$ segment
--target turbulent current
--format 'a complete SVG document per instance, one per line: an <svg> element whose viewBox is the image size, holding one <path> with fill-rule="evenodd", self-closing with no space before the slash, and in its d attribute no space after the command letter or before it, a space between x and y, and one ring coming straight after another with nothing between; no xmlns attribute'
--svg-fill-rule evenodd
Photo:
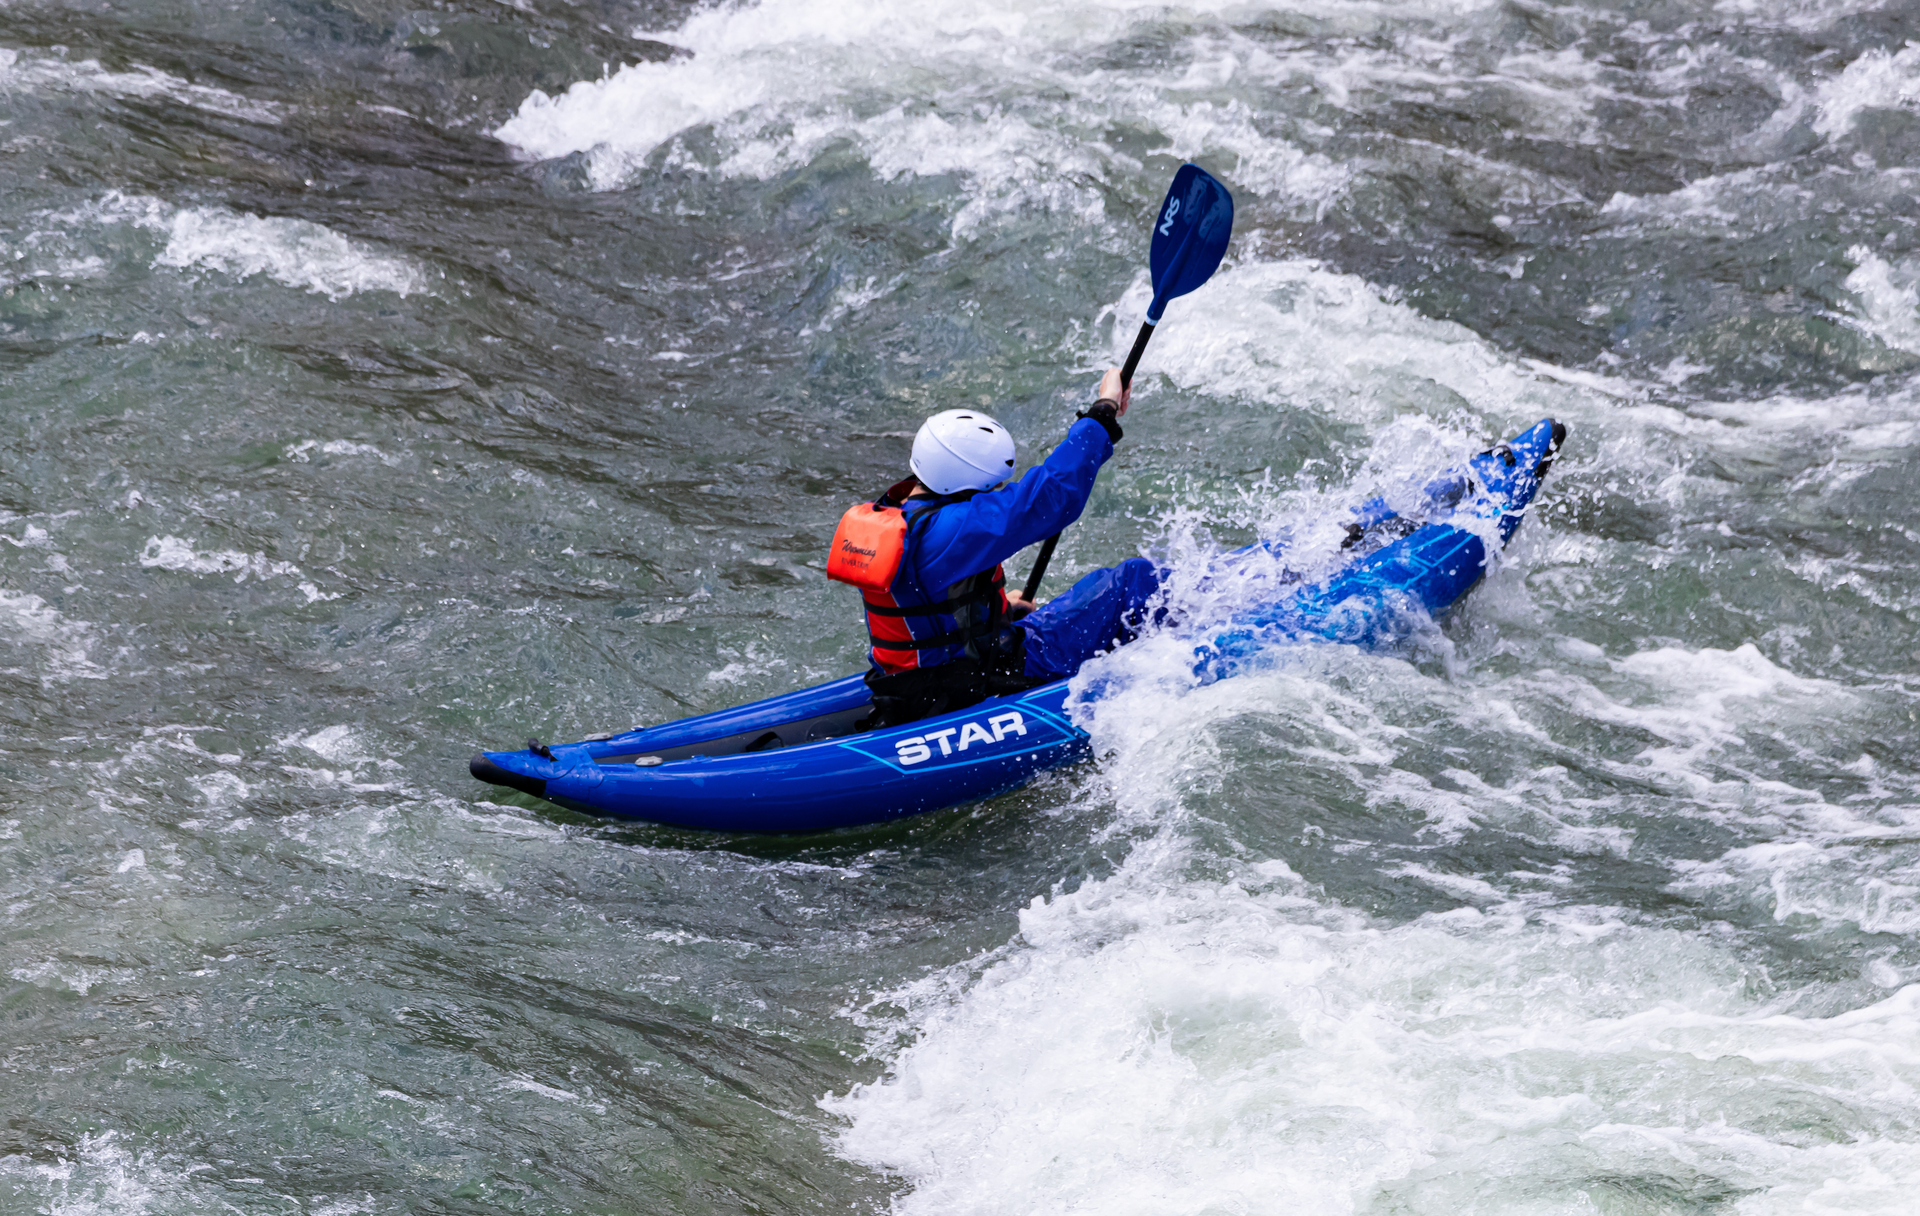
<svg viewBox="0 0 1920 1216"><path fill-rule="evenodd" d="M0 1203L4 1213L1129 1213L1504 1216L1914 1212L1920 1176L1920 199L1920 5L1847 1L765 0L758 2L4 0L0 26ZM1145 311L1148 222L1182 160L1216 173L1239 203L1234 246L1212 283L1171 306L1143 366L1126 434L1049 584L1141 552L1175 563L1188 611L1233 613L1239 583L1189 577L1211 554L1267 536L1325 548L1343 511L1550 414L1571 437L1525 528L1463 607L1386 654L1304 644L1199 687L1188 640L1162 634L1093 662L1074 710L1100 757L987 803L826 836L756 839L596 821L470 779L467 755L672 719L847 674L863 661L856 596L821 573L835 519L900 476L918 421L959 404L997 415L1032 460L1054 445Z"/></svg>

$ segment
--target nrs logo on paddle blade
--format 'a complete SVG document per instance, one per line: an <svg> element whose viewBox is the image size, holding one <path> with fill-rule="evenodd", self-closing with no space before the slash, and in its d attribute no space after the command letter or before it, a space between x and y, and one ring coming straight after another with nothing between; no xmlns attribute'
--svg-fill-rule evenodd
<svg viewBox="0 0 1920 1216"><path fill-rule="evenodd" d="M1233 203L1230 193L1218 181L1190 162L1177 171L1166 196L1151 240L1150 269L1154 294L1145 320L1156 325L1167 302L1192 291L1207 281L1221 262L1230 240L1233 221Z"/></svg>

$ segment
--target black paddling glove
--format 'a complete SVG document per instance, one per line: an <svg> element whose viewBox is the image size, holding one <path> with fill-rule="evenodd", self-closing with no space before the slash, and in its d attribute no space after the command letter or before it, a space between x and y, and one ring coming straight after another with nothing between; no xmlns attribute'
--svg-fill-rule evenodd
<svg viewBox="0 0 1920 1216"><path fill-rule="evenodd" d="M1090 418L1100 423L1107 433L1111 443L1118 444L1124 437L1124 432L1118 421L1118 403L1110 398L1102 398L1090 406L1077 412L1077 418Z"/></svg>

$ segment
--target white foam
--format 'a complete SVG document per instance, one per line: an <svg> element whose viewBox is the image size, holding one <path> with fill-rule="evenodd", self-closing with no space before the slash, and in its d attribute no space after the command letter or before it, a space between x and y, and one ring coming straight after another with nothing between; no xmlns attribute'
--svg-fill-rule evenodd
<svg viewBox="0 0 1920 1216"><path fill-rule="evenodd" d="M501 823L497 815L477 815L461 801L416 790L399 783L375 784L342 780L339 773L286 766L284 772L330 790L379 795L377 804L353 803L330 805L324 814L288 816L274 826L318 865L491 895L510 889L503 859L488 851L475 852L472 829L477 821L485 830L518 837L545 836L551 830L543 825Z"/></svg>
<svg viewBox="0 0 1920 1216"><path fill-rule="evenodd" d="M516 1075L504 1079L499 1082L498 1088L506 1090L516 1090L535 1094L557 1102L577 1103L595 1111L604 1112L606 1108L603 1103L588 1100L575 1093Z"/></svg>
<svg viewBox="0 0 1920 1216"><path fill-rule="evenodd" d="M1236 788L1262 790L1261 816L1292 814L1283 792L1296 765L1439 842L1494 824L1569 853L1627 854L1626 800L1599 798L1556 765L1493 780L1469 759L1444 773L1395 763L1407 747L1490 730L1551 749L1564 724L1648 741L1631 757L1582 759L1663 808L1811 840L1772 857L1750 849L1682 874L1695 892L1753 899L1777 888L1777 916L1853 917L1870 932L1911 932L1920 915L1920 867L1878 866L1839 883L1830 859L1842 834L1902 822L1883 791L1853 809L1750 768L1755 736L1817 773L1830 737L1871 738L1879 705L1855 689L1791 672L1750 645L1726 649L1655 646L1617 657L1576 642L1563 668L1437 678L1395 658L1304 646L1268 671L1194 688L1186 645L1162 634L1095 662L1076 684L1101 693L1073 710L1105 758L1095 797L1112 801L1116 828L1142 838L1115 875L1029 906L1013 941L985 957L881 995L868 1008L906 1009L873 1022L887 1076L821 1103L845 1122L841 1151L907 1182L898 1212L1103 1211L1498 1212L1636 1211L1637 1194L1667 1188L1680 1206L1739 1191L1744 1212L1904 1212L1920 1170L1908 1109L1920 1076L1920 988L1827 1019L1787 1014L1795 996L1743 961L1734 938L1632 921L1617 909L1556 906L1556 875L1463 874L1433 863L1393 860L1380 873L1454 908L1394 926L1336 905L1278 858L1198 849L1202 836L1236 835ZM1401 319L1393 302L1305 265L1242 271L1199 337L1169 360L1173 379L1319 409L1392 359L1497 410L1536 394L1586 404L1588 387L1540 381L1478 349L1471 337ZM1275 345L1310 348L1275 377L1242 379L1241 361L1288 358L1232 328L1259 286L1290 285L1312 310L1332 301L1331 333L1360 332L1350 352L1284 307L1258 318ZM1355 479L1386 477L1448 431L1403 419ZM1590 563L1600 542L1533 525L1529 562ZM1885 989L1902 979L1889 965L1867 979ZM1300 849L1325 836L1301 822Z"/></svg>
<svg viewBox="0 0 1920 1216"><path fill-rule="evenodd" d="M58 227L31 235L25 243L35 245L59 239L63 230L79 224L126 224L158 234L166 242L154 258L154 266L211 271L241 279L261 274L283 285L323 295L336 302L366 291L390 291L403 296L426 290L427 275L409 260L381 252L316 223L284 217L258 217L211 206L178 208L152 197L110 191L95 201L42 216Z"/></svg>
<svg viewBox="0 0 1920 1216"><path fill-rule="evenodd" d="M1843 285L1859 299L1861 327L1896 349L1920 356L1920 282L1920 272L1911 264L1894 265L1865 246L1853 246L1847 256L1856 266Z"/></svg>
<svg viewBox="0 0 1920 1216"><path fill-rule="evenodd" d="M627 66L553 97L536 90L494 134L531 158L585 154L595 188L613 189L659 166L764 178L796 169L829 147L852 144L881 178L953 176L967 196L954 217L954 235L965 238L994 218L1036 208L1085 223L1100 222L1112 189L1134 184L1140 161L1108 143L1116 115L1147 136L1151 151L1204 161L1274 212L1310 222L1347 191L1355 171L1311 147L1326 130L1273 113L1272 94L1307 90L1323 105L1356 112L1420 102L1450 107L1472 94L1520 128L1567 143L1607 144L1611 113L1625 106L1680 110L1705 76L1750 75L1780 99L1772 115L1739 142L1771 147L1792 130L1812 102L1790 74L1689 45L1661 50L1656 68L1636 71L1592 58L1581 46L1462 57L1449 39L1482 34L1486 2L1329 4L1251 0L1200 0L1171 8L1145 0L882 2L877 0L766 0L701 8L674 30L636 32L690 52L671 61ZM1409 139L1394 154L1423 169L1440 166L1501 206L1536 207L1581 201L1580 186L1550 172ZM1330 35L1296 42L1243 34L1245 28L1307 21ZM1115 48L1152 44L1164 49L1148 65Z"/></svg>
<svg viewBox="0 0 1920 1216"><path fill-rule="evenodd" d="M169 535L149 538L138 559L140 566L200 574L235 574L235 583L244 583L249 578L263 579L278 576L299 576L301 571L292 563L270 559L260 553L246 553L234 550L198 551L188 541Z"/></svg>
<svg viewBox="0 0 1920 1216"><path fill-rule="evenodd" d="M280 122L276 107L217 88L193 84L152 67L136 64L127 72L108 71L96 60L73 61L0 48L0 92L55 93L96 93L120 97L162 98L229 117L269 124Z"/></svg>
<svg viewBox="0 0 1920 1216"><path fill-rule="evenodd" d="M36 964L13 967L8 971L13 979L45 988L62 987L84 997L95 986L130 982L137 974L133 969L89 965L58 958L47 958Z"/></svg>
<svg viewBox="0 0 1920 1216"><path fill-rule="evenodd" d="M241 807L252 792L252 788L234 773L227 771L215 771L192 777L191 782L199 792L209 810L222 811Z"/></svg>
<svg viewBox="0 0 1920 1216"><path fill-rule="evenodd" d="M1247 184L1311 214L1348 181L1344 170L1259 129L1246 102L1200 95L1237 72L1284 72L1285 67L1242 41L1228 47L1215 35L1192 35L1197 61L1185 78L1168 83L1159 72L1097 62L1101 51L1134 29L1166 22L1165 8L1142 0L1081 4L971 0L939 5L888 4L875 0L767 0L763 4L701 8L676 30L647 34L692 52L671 62L628 65L600 80L578 82L558 98L536 90L495 134L528 156L546 158L585 152L596 188L624 184L682 132L710 127L721 139L721 157L706 167L725 174L765 177L794 168L836 140L851 140L881 178L957 175L971 195L954 219L955 233L965 235L993 216L1036 207L1094 222L1103 213L1104 193L1091 186L1137 164L1088 136L1122 111L1164 131L1174 153L1236 160ZM1202 14L1239 7L1224 2L1200 5ZM677 151L675 164L699 167Z"/></svg>
<svg viewBox="0 0 1920 1216"><path fill-rule="evenodd" d="M336 724L303 736L295 734L277 741L281 747L299 746L335 763L356 764L372 760L373 756L360 734L354 727L346 724Z"/></svg>
<svg viewBox="0 0 1920 1216"><path fill-rule="evenodd" d="M1817 213L1826 204L1823 195L1792 179L1781 168L1771 165L1696 179L1675 191L1639 196L1616 191L1602 207L1600 212L1628 231L1624 222L1689 234L1750 236ZM1784 107L1776 115L1787 127L1794 116L1794 107Z"/></svg>
<svg viewBox="0 0 1920 1216"><path fill-rule="evenodd" d="M25 674L37 679L43 687L76 679L105 679L108 673L91 659L94 636L92 623L69 619L36 595L0 589L0 638L30 658L26 666L0 668L8 674Z"/></svg>
<svg viewBox="0 0 1920 1216"><path fill-rule="evenodd" d="M1743 847L1714 860L1683 866L1674 889L1708 900L1738 900L1768 906L1778 922L1805 917L1829 926L1855 926L1861 933L1909 936L1920 931L1920 864L1907 849L1896 847L1920 827L1920 807L1908 806L1883 810L1878 817L1902 822L1890 829L1875 823L1873 831L1851 839L1837 832Z"/></svg>
<svg viewBox="0 0 1920 1216"><path fill-rule="evenodd" d="M365 456L377 459L384 464L392 465L399 464L398 460L385 454L377 446L345 440L305 440L287 446L284 451L289 460L300 463L311 462L313 452L317 450L323 455L342 456Z"/></svg>
<svg viewBox="0 0 1920 1216"><path fill-rule="evenodd" d="M168 243L155 262L160 266L208 268L243 279L260 273L284 284L339 300L364 291L391 291L403 297L424 288L424 276L405 259L378 254L321 225L291 218L238 215L216 208L187 208L174 215L168 227Z"/></svg>
<svg viewBox="0 0 1920 1216"><path fill-rule="evenodd" d="M148 538L138 558L140 566L171 570L193 574L232 574L236 583L282 577L296 580L296 586L308 604L340 599L342 592L322 592L316 584L305 578L300 568L294 563L272 559L259 552L249 553L237 550L198 550L188 540L169 535Z"/></svg>
<svg viewBox="0 0 1920 1216"><path fill-rule="evenodd" d="M789 662L787 658L756 642L751 642L742 650L730 647L721 647L718 653L720 657L732 660L720 668L708 673L704 680L710 684L735 684L759 678L789 668Z"/></svg>
<svg viewBox="0 0 1920 1216"><path fill-rule="evenodd" d="M1883 50L1870 50L1852 62L1836 77L1822 83L1815 91L1815 101L1819 114L1814 123L1815 130L1828 138L1837 138L1852 128L1862 111L1875 108L1914 108L1920 105L1920 43L1909 43L1904 49L1891 54Z"/></svg>
<svg viewBox="0 0 1920 1216"><path fill-rule="evenodd" d="M36 1210L59 1216L126 1216L151 1212L179 1175L177 1163L161 1164L136 1159L132 1153L115 1143L116 1133L82 1134L72 1160L62 1156L49 1164L24 1155L0 1156L0 1176L15 1190L42 1200Z"/></svg>
<svg viewBox="0 0 1920 1216"><path fill-rule="evenodd" d="M1694 651L1662 646L1625 657L1609 666L1627 679L1624 695L1610 696L1582 679L1555 677L1567 702L1587 718L1629 728L1660 739L1635 758L1647 770L1675 781L1699 806L1730 802L1746 806L1758 775L1747 780L1737 780L1740 774L1710 775L1713 755L1732 753L1744 746L1744 732L1765 729L1769 734L1802 721L1832 718L1864 712L1856 695L1835 683L1793 675L1747 644L1728 652L1710 648ZM1726 777L1733 776L1742 789L1725 789ZM1777 786L1789 798L1811 796Z"/></svg>
<svg viewBox="0 0 1920 1216"><path fill-rule="evenodd" d="M1790 461L1811 450L1830 452L1843 463L1815 471L1810 475L1831 490L1870 464L1905 463L1914 444L1920 442L1920 386L1910 381L1876 386L1855 386L1812 398L1786 394L1757 399L1699 400L1690 403L1688 421L1676 421L1673 429L1692 441L1767 463ZM1862 328L1876 331L1890 345L1901 339L1902 318L1883 301L1871 307L1880 319L1862 318L1854 322ZM1895 278L1888 297L1897 302L1900 292ZM1866 279L1864 296L1872 297L1874 281ZM1804 490L1813 480L1795 486Z"/></svg>
<svg viewBox="0 0 1920 1216"><path fill-rule="evenodd" d="M1368 425L1378 433L1367 476L1405 481L1409 491L1437 468L1547 415L1575 424L1591 419L1611 425L1644 410L1667 425L1686 426L1685 416L1648 402L1648 386L1620 384L1535 362L1516 363L1462 325L1429 318L1358 276L1336 273L1307 258L1270 261L1249 260L1223 267L1203 290L1177 302L1180 323L1164 325L1154 339L1152 369L1141 374L1146 386L1161 377L1189 393L1282 411L1308 410L1343 422ZM1122 359L1151 298L1144 271L1116 304L1099 317L1099 348L1088 351L1088 368ZM1270 499L1265 523L1316 517L1315 505L1293 495ZM1257 446L1242 455L1253 463L1266 458Z"/></svg>
<svg viewBox="0 0 1920 1216"><path fill-rule="evenodd" d="M1886 0L1715 0L1714 11L1724 14L1757 17L1770 24L1805 30L1817 30L1830 27L1846 18L1857 14L1882 10Z"/></svg>
<svg viewBox="0 0 1920 1216"><path fill-rule="evenodd" d="M840 1145L851 1159L901 1175L913 1188L895 1207L901 1214L1023 1211L1539 1212L1584 1210L1610 1186L1644 1180L1750 1191L1742 1212L1792 1212L1816 1196L1852 1212L1903 1212L1920 1157L1909 1131L1909 1097L1919 1077L1920 988L1833 1019L1782 1016L1764 995L1767 982L1705 936L1626 924L1603 913L1485 914L1469 907L1390 928L1324 905L1299 883L1251 872L1227 882L1186 878L1182 852L1162 840L1140 849L1117 876L1027 908L1017 941L982 963L958 1000L948 975L886 995L907 1007L918 1035L880 1082L822 1102L848 1123Z"/></svg>
<svg viewBox="0 0 1920 1216"><path fill-rule="evenodd" d="M236 1204L260 1205L259 1179L231 1178L246 1188L231 1192L213 1166L183 1158L174 1151L137 1150L127 1147L119 1132L109 1131L100 1134L82 1132L73 1147L41 1146L35 1154L0 1155L0 1192L9 1196L21 1211L56 1216L173 1216L177 1214L240 1211ZM370 1194L361 1197L295 1196L275 1193L268 1207L290 1205L313 1216L348 1216L380 1210ZM162 1056L157 1065L130 1055L126 1066L192 1070L194 1066Z"/></svg>
<svg viewBox="0 0 1920 1216"><path fill-rule="evenodd" d="M817 332L830 332L841 319L859 313L871 304L889 294L907 281L905 276L897 276L883 283L877 276L869 276L862 281L844 283L835 292L831 306L819 322L800 331L800 336L805 337ZM653 354L651 358L658 361L684 362L690 357L686 352L664 351ZM608 342L617 341L609 337Z"/></svg>

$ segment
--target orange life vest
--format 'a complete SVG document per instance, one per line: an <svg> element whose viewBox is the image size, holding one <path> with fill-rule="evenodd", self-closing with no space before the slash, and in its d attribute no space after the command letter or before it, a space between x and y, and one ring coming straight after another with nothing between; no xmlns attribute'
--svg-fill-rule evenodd
<svg viewBox="0 0 1920 1216"><path fill-rule="evenodd" d="M880 499L848 509L835 532L827 567L828 576L862 590L873 662L887 674L942 665L962 656L978 658L973 643L1000 630L1006 619L1007 605L1003 567L975 574L946 588L937 602L909 570L904 581L901 576L914 529L923 527L941 508L973 496L970 491L917 510L910 518L901 505L918 483L910 479L892 486Z"/></svg>

